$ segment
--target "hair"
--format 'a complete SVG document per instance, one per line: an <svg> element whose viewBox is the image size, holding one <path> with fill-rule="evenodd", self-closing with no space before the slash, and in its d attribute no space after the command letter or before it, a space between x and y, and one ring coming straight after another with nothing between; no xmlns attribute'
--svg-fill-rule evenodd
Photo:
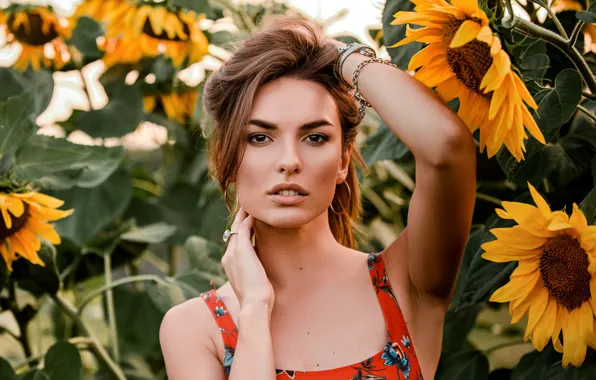
<svg viewBox="0 0 596 380"><path fill-rule="evenodd" d="M203 99L204 115L210 119L211 131L208 142L210 175L221 186L228 211L230 202L228 190L234 179L241 162L247 144L245 127L249 122L254 100L260 88L268 82L284 77L313 81L325 87L333 97L337 106L342 132L342 154L355 141L361 119L356 101L335 76L333 69L338 56L337 48L313 21L297 16L270 16L255 33L251 35L221 68L209 76L205 84ZM340 244L352 248L356 247L355 232L364 233L358 224L362 216L359 184L355 166L361 167L368 174L368 169L354 143L345 183L338 184L328 213L330 227L333 235Z"/></svg>

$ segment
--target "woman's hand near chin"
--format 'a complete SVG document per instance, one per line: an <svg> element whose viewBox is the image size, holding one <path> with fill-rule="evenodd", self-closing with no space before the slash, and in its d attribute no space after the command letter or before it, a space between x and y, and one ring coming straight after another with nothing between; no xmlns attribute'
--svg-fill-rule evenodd
<svg viewBox="0 0 596 380"><path fill-rule="evenodd" d="M254 224L254 218L245 211L241 206L231 227L231 232L237 232L237 234L231 235L229 239L229 244L221 261L222 266L239 302L241 310L252 304L259 303L265 304L271 313L275 299L273 288L251 242L251 238Z"/></svg>

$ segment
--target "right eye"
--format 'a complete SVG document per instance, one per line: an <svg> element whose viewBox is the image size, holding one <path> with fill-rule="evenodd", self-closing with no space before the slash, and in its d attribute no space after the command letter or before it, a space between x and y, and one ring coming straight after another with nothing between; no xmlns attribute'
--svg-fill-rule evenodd
<svg viewBox="0 0 596 380"><path fill-rule="evenodd" d="M270 138L266 135L261 133L256 133L249 136L248 139L249 142L254 142L259 145L262 145L265 141L262 140L264 138ZM252 139L256 138L254 137L261 138L261 140L260 141L256 141Z"/></svg>

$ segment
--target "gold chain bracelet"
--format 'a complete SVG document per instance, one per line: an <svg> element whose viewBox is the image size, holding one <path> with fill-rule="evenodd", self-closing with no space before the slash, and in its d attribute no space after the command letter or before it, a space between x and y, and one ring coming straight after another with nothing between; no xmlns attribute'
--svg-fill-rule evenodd
<svg viewBox="0 0 596 380"><path fill-rule="evenodd" d="M382 63L400 69L389 60L381 58L373 57L375 58L370 58L361 62L354 71L352 77L353 89L354 87L355 91L353 95L359 103L359 112L363 118L365 114L366 107L371 107L371 105L362 95L359 90L358 85L358 79L360 72L364 66L370 63L374 62L378 63Z"/></svg>

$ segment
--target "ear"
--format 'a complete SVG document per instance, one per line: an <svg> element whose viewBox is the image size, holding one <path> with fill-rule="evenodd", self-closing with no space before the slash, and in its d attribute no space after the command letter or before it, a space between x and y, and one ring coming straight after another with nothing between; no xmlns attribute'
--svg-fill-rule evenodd
<svg viewBox="0 0 596 380"><path fill-rule="evenodd" d="M341 165L340 165L337 176L336 183L337 184L344 182L347 177L349 168L349 165L352 153L353 146L353 142L349 142L347 149L345 151L342 155Z"/></svg>

